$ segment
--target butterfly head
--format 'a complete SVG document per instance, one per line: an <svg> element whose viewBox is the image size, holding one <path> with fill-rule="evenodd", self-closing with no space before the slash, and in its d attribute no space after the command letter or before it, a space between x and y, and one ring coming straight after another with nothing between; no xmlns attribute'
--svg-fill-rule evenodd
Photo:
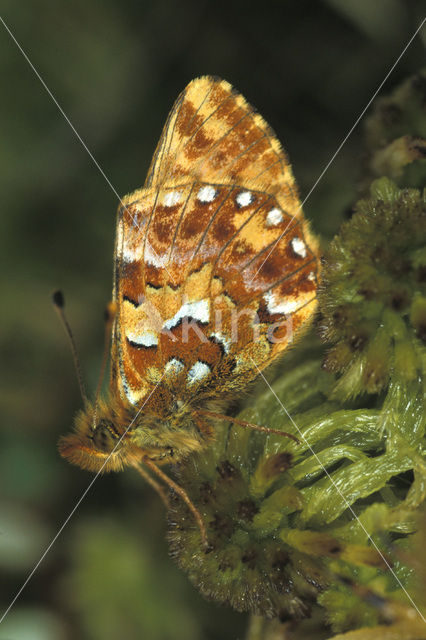
<svg viewBox="0 0 426 640"><path fill-rule="evenodd" d="M124 467L137 461L139 452L130 444L125 427L119 427L124 421L119 420L111 409L101 402L96 409L90 404L76 416L74 431L66 436L60 438L58 446L60 454L70 462L90 471L98 472L119 471Z"/></svg>

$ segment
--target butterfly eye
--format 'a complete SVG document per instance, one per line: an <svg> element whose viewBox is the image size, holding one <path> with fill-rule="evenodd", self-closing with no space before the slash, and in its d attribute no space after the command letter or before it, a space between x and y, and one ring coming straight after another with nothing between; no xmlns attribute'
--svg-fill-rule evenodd
<svg viewBox="0 0 426 640"><path fill-rule="evenodd" d="M96 427L93 434L91 438L95 447L100 451L106 453L110 453L114 449L117 444L119 439L118 435L112 426L101 421Z"/></svg>

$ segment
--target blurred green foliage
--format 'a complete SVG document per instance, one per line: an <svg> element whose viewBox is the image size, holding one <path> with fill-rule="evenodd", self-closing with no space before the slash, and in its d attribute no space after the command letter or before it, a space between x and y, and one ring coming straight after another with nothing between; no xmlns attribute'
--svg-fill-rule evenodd
<svg viewBox="0 0 426 640"><path fill-rule="evenodd" d="M290 155L303 200L423 17L420 1L382 0L376 3L345 0L255 3L191 0L175 3L159 0L91 1L18 3L2 0L2 16L113 185L111 189L1 24L0 67L2 77L0 179L2 202L0 226L2 285L1 361L0 536L1 605L6 608L90 482L92 476L66 465L55 452L58 435L65 432L81 403L66 340L49 303L49 292L59 286L66 291L71 322L78 340L89 387L95 389L103 342L102 311L110 296L115 208L119 197L141 185L169 108L181 89L195 76L212 72L232 82L273 126ZM0 639L62 640L118 637L155 639L242 638L245 616L203 601L167 556L163 507L156 496L130 473L98 479L0 627ZM336 232L354 200L362 133L357 128L305 204L306 214L326 240ZM425 35L418 36L387 82L387 91L421 66Z"/></svg>
<svg viewBox="0 0 426 640"><path fill-rule="evenodd" d="M129 528L126 523L115 521L110 518L86 520L79 528L71 547L72 569L63 583L64 592L70 599L70 604L82 617L83 625L92 639L115 640L120 637L127 638L136 638L143 632L144 636L153 640L172 638L178 640L195 639L200 637L198 622L188 606L189 594L176 571L170 570L171 564L165 565L160 572L157 563L163 564L161 557L152 553L149 544L142 546L137 530Z"/></svg>

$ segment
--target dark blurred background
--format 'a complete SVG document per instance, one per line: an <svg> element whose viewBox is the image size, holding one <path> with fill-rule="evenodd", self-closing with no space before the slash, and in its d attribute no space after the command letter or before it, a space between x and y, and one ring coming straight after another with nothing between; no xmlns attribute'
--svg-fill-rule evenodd
<svg viewBox="0 0 426 640"><path fill-rule="evenodd" d="M1 0L2 17L54 95L120 196L141 186L169 108L183 87L195 76L214 73L233 83L270 123L288 152L304 198L421 21L421 2L402 0L317 0L245 2L239 1L89 0L20 2ZM1 113L0 182L1 199L0 256L2 279L0 357L1 366L0 531L1 607L5 610L93 477L59 458L56 448L57 437L68 430L81 403L66 337L50 305L50 294L57 286L65 290L70 321L78 341L88 387L93 393L100 366L103 342L103 309L110 296L115 215L117 198L7 32L0 23ZM202 600L168 557L163 507L157 496L131 471L97 480L0 627L1 640L135 639L160 640L234 639L244 637L245 617ZM362 148L362 126L358 126L307 202L304 210L325 240L333 235L355 198ZM384 93L424 64L424 32L417 37L383 88Z"/></svg>

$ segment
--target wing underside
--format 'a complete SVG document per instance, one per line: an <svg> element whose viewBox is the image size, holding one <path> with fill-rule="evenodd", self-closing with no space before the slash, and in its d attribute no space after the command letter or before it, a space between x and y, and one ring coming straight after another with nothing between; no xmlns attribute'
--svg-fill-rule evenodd
<svg viewBox="0 0 426 640"><path fill-rule="evenodd" d="M154 157L144 188L127 197L119 212L117 227L115 294L118 311L114 330L113 381L118 380L123 394L134 404L140 404L154 383L164 376L164 383L190 396L194 391L215 394L241 388L285 348L314 311L318 271L317 247L302 216L290 167L275 137L259 115L227 83L209 78L201 78L192 82L178 99L170 115Z"/></svg>

